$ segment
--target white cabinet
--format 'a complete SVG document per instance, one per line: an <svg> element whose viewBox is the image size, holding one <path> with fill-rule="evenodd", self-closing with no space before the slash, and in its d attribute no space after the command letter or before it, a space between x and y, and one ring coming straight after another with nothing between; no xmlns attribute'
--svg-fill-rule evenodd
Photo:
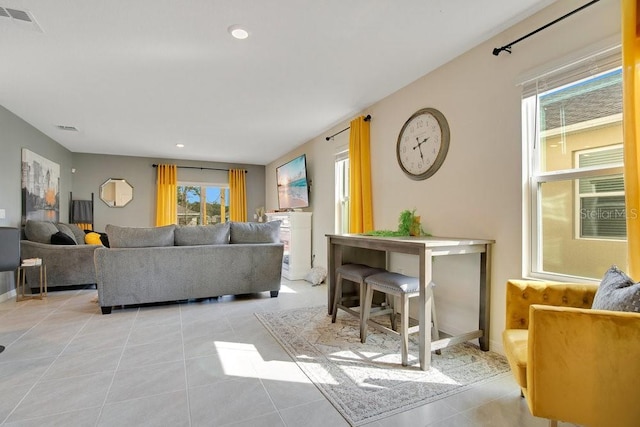
<svg viewBox="0 0 640 427"><path fill-rule="evenodd" d="M282 221L280 231L280 239L284 244L284 253L282 271L282 276L287 279L292 280L299 280L304 278L311 268L311 212L277 212L266 214L268 221L274 221L278 220Z"/></svg>

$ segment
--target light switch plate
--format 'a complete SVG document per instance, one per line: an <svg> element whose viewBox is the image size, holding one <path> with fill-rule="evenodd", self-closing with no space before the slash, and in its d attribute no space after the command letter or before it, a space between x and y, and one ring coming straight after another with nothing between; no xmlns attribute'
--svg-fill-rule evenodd
<svg viewBox="0 0 640 427"><path fill-rule="evenodd" d="M0 209L0 219L5 219L6 217L6 213L5 209Z"/></svg>

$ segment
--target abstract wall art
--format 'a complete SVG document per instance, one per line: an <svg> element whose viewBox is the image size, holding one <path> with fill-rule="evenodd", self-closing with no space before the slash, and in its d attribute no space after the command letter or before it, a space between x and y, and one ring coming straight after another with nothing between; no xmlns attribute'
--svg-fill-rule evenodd
<svg viewBox="0 0 640 427"><path fill-rule="evenodd" d="M58 222L59 218L60 172L60 165L45 158L23 147L22 152L22 220L23 224L28 220L40 220Z"/></svg>

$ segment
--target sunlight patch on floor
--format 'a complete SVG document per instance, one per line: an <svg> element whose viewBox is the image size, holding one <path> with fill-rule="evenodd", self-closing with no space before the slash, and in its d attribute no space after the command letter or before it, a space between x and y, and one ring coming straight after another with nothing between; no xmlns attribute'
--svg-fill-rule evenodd
<svg viewBox="0 0 640 427"><path fill-rule="evenodd" d="M215 341L214 343L221 367L225 375L235 376L249 378L256 378L268 380L283 381L301 383L309 383L308 377L301 373L297 364L292 361L270 360L265 360L258 349L252 344L235 342Z"/></svg>
<svg viewBox="0 0 640 427"><path fill-rule="evenodd" d="M291 288L283 284L281 284L280 291L282 293L286 293L295 294L298 293Z"/></svg>

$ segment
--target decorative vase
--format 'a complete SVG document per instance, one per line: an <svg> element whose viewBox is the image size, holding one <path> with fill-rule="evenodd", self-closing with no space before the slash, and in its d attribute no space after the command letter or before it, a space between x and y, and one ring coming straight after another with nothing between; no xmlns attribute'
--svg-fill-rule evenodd
<svg viewBox="0 0 640 427"><path fill-rule="evenodd" d="M411 224L409 232L410 236L420 236L421 234L421 217L419 216L415 216L414 215L412 224Z"/></svg>

